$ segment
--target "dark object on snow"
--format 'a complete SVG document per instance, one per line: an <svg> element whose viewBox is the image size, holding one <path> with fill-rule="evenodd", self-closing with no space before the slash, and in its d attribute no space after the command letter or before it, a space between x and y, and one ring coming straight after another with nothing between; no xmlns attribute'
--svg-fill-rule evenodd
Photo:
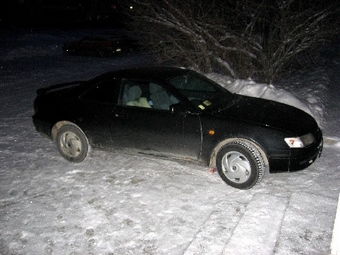
<svg viewBox="0 0 340 255"><path fill-rule="evenodd" d="M80 40L76 41L68 42L63 45L63 51L71 55L89 56L100 57L112 57L122 53L127 53L139 50L138 41L127 37L115 38L93 37L85 37Z"/></svg>
<svg viewBox="0 0 340 255"><path fill-rule="evenodd" d="M62 156L72 162L81 162L87 157L90 147L141 153L156 156L193 160L215 167L224 181L235 188L246 189L250 188L260 181L267 169L271 172L293 171L303 169L312 164L322 151L322 133L314 119L304 112L291 106L272 101L233 94L207 78L191 70L171 67L150 67L120 70L106 73L89 81L60 84L38 90L34 105L35 112L33 119L36 129L53 140Z"/></svg>

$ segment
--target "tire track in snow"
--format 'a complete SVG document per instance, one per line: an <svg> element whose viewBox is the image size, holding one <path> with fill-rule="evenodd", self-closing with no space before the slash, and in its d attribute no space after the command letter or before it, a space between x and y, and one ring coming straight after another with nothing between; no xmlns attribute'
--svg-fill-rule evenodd
<svg viewBox="0 0 340 255"><path fill-rule="evenodd" d="M254 254L269 255L273 254L277 239L280 233L281 223L284 217L288 203L288 198L275 196L270 194L255 194L253 198L247 206L246 210L233 232L231 237L224 249L222 254L235 254L252 255Z"/></svg>

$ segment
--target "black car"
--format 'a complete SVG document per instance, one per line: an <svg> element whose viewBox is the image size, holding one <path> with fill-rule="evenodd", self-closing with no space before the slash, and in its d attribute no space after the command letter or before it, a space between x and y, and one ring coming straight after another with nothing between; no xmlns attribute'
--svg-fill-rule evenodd
<svg viewBox="0 0 340 255"><path fill-rule="evenodd" d="M322 133L315 120L309 115L294 107L272 101L234 94L197 72L183 68L167 67L147 67L145 68L135 68L109 72L88 81L66 83L39 89L35 100L33 121L37 130L55 141L60 154L70 162L81 162L87 157L90 147L119 150L196 161L215 167L224 181L235 188L246 189L250 188L260 181L266 171L275 172L302 170L312 164L321 153L323 140Z"/></svg>
<svg viewBox="0 0 340 255"><path fill-rule="evenodd" d="M67 42L64 44L62 48L64 52L70 55L88 56L99 57L112 57L122 53L129 53L138 50L139 46L137 40L124 36L122 37L107 37L109 38L103 37L85 37L79 40Z"/></svg>

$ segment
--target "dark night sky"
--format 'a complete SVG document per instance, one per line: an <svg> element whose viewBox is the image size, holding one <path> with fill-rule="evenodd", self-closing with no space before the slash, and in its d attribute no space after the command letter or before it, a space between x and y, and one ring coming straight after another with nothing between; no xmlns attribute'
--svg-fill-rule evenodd
<svg viewBox="0 0 340 255"><path fill-rule="evenodd" d="M45 26L47 27L60 26L64 27L98 25L117 25L121 20L118 10L119 10L117 1L113 0L9 0L0 2L0 27L21 26Z"/></svg>

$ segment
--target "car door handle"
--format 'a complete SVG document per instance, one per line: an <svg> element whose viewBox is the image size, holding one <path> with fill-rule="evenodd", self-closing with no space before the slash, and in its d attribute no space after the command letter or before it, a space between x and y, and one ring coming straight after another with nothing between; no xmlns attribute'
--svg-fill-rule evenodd
<svg viewBox="0 0 340 255"><path fill-rule="evenodd" d="M120 118L128 119L126 118L128 118L128 114L124 113L115 113L115 117Z"/></svg>

